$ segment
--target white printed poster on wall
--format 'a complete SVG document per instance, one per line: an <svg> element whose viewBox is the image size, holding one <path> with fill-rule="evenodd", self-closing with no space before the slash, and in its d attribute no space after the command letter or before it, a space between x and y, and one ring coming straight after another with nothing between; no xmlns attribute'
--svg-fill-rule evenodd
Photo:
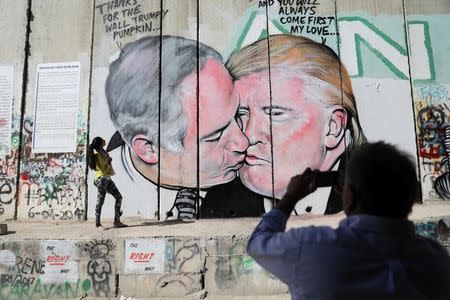
<svg viewBox="0 0 450 300"><path fill-rule="evenodd" d="M80 62L67 62L65 63L53 63L39 64L37 68L34 121L32 147L34 153L51 153L76 152L77 132L77 124L79 93L80 79Z"/></svg>
<svg viewBox="0 0 450 300"><path fill-rule="evenodd" d="M11 138L12 118L13 96L13 90L14 66L0 66L0 156L10 155L11 149Z"/></svg>
<svg viewBox="0 0 450 300"><path fill-rule="evenodd" d="M74 283L78 282L78 269L79 259L76 245L74 241L62 240L43 240L41 243L41 260L45 262L42 273L39 276L43 283L63 283L67 282Z"/></svg>
<svg viewBox="0 0 450 300"><path fill-rule="evenodd" d="M143 240L125 240L125 253L124 274L140 274L163 273L164 268L166 245L164 240L160 239L147 239Z"/></svg>

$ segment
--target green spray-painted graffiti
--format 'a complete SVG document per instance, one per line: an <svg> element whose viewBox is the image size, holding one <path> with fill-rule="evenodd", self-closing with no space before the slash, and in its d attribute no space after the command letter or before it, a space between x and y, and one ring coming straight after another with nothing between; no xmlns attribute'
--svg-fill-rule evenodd
<svg viewBox="0 0 450 300"><path fill-rule="evenodd" d="M45 284L39 278L34 282L28 281L25 283L15 281L11 286L11 282L4 281L0 283L0 300L16 299L19 300L44 299L54 299L77 298L91 291L92 285L91 281L88 279L83 280L79 279L73 283L68 282L60 283Z"/></svg>
<svg viewBox="0 0 450 300"><path fill-rule="evenodd" d="M396 25L400 35L394 38L365 18L358 16L342 16L337 19L337 28L339 32L338 45L330 44L329 46L338 52L347 68L351 77L355 78L368 76L365 68L368 64L368 60L365 60L364 51L372 53L390 71L394 78L405 80L409 79L410 73L415 82L428 83L436 81L436 74L430 30L430 25L428 21L408 20L407 25L409 41L409 48L401 45L406 44L405 29L405 23L403 18L399 16L393 18L391 23ZM270 14L270 19L266 23L266 16L262 11L255 10L246 16L247 20L239 34L234 49L237 50L257 39L267 37L267 34L290 34L299 32L290 30L291 24L281 24L278 18ZM421 60L420 67L413 68L415 64L409 62L413 60ZM325 44L326 40L322 37L321 41ZM331 26L333 17L329 17ZM332 36L336 33L328 33Z"/></svg>

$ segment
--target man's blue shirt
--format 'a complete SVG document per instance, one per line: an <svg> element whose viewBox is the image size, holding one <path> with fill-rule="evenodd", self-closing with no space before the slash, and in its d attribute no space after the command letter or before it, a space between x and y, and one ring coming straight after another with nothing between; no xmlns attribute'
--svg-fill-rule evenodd
<svg viewBox="0 0 450 300"><path fill-rule="evenodd" d="M430 239L415 234L413 223L406 220L396 220L367 215L353 215L342 220L337 229L326 227L309 227L295 228L285 231L288 217L280 210L275 208L265 215L250 238L247 249L248 254L258 263L288 285L292 299L450 299L450 258L444 248L438 243Z"/></svg>

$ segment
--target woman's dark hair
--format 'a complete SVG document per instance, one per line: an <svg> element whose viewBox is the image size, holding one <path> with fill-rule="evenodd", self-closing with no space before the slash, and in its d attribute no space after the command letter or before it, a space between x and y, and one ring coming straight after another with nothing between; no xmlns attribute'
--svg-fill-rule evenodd
<svg viewBox="0 0 450 300"><path fill-rule="evenodd" d="M95 170L96 168L95 158L94 153L94 148L97 152L98 151L102 148L104 140L100 137L99 138L98 136L93 139L91 144L88 145L87 154L87 162L90 168L90 169Z"/></svg>

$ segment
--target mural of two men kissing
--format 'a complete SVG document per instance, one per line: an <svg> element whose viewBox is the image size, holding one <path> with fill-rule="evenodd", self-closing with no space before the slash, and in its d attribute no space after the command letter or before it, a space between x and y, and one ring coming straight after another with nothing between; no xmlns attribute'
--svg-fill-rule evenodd
<svg viewBox="0 0 450 300"><path fill-rule="evenodd" d="M106 98L111 119L118 133L111 140L109 150L116 152L115 148L121 145L122 161L130 172L136 171L153 185L162 202L169 201L169 194L173 194L169 210L159 207L158 214L183 218L246 217L259 216L273 206L273 202L283 196L290 178L308 168L322 170L344 170L346 158L352 148L367 141L358 119L358 113L349 75L336 54L328 47L305 37L280 34L261 39L232 53L225 64L217 51L197 41L170 35L144 37L125 45L117 59L111 63L105 87ZM339 195L332 188L322 188L297 204L296 213L335 213L341 211ZM148 195L142 195L142 202Z"/></svg>

